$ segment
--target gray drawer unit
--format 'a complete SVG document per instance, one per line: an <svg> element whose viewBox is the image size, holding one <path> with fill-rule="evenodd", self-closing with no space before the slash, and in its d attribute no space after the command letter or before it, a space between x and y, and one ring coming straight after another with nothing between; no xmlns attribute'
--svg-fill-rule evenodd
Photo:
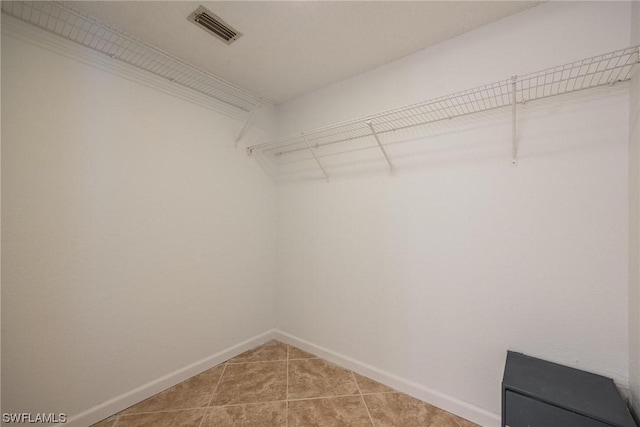
<svg viewBox="0 0 640 427"><path fill-rule="evenodd" d="M575 413L520 394L506 391L506 413L507 425L512 426L543 427L557 426L570 427L609 427L609 425Z"/></svg>
<svg viewBox="0 0 640 427"><path fill-rule="evenodd" d="M517 427L637 427L629 411L612 380L605 377L513 352L508 351L502 386L502 426Z"/></svg>

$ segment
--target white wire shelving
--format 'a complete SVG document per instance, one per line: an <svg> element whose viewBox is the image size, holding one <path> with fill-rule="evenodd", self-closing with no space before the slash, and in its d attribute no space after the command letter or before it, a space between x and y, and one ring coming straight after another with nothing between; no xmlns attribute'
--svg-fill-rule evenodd
<svg viewBox="0 0 640 427"><path fill-rule="evenodd" d="M1 1L1 12L9 15L73 41L128 64L151 73L244 111L252 111L263 103L260 98L210 73L184 61L162 50L132 36L97 19L65 2L51 1Z"/></svg>
<svg viewBox="0 0 640 427"><path fill-rule="evenodd" d="M383 134L492 110L510 107L513 118L513 140L512 154L514 165L517 159L516 122L516 105L551 97L622 82L630 79L640 63L638 45L588 58L525 75L512 77L512 78L386 111L265 143L253 145L247 148L247 153L260 152L266 155L280 157L304 150L309 150L328 180L326 168L322 165L319 153L324 149L366 138L370 140L370 147L380 149L382 155L387 162L392 173L396 170L380 138Z"/></svg>

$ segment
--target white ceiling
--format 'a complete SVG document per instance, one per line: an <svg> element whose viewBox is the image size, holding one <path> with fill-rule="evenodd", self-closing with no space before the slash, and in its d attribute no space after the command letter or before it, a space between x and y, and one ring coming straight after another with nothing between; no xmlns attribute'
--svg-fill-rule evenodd
<svg viewBox="0 0 640 427"><path fill-rule="evenodd" d="M95 17L274 103L278 104L397 59L437 43L534 6L540 2L447 1L443 2L358 1L350 2L305 1L296 2L269 1L103 1L99 2L71 2L74 6L87 12ZM244 35L228 46L186 19L201 3Z"/></svg>

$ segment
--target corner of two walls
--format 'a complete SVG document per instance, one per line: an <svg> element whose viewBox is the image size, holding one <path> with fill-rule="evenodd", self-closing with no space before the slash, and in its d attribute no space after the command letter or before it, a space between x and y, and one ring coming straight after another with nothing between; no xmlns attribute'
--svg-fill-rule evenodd
<svg viewBox="0 0 640 427"><path fill-rule="evenodd" d="M628 318L628 97L625 89L609 88L591 95L518 107L518 134L521 156L517 167L510 166L510 119L495 118L456 129L439 127L427 138L416 136L414 142L386 148L399 171L391 178L381 155L365 159L371 167L363 173L354 171L359 161L325 159L333 180L324 183L311 161L304 179L284 179L278 186L278 328L293 339L327 349L368 372L377 373L425 397L485 425L496 425L500 406L500 383L506 350L511 349L612 377L624 388L629 386ZM291 134L406 104L474 86L629 46L629 3L573 3L549 2L283 105L282 129Z"/></svg>
<svg viewBox="0 0 640 427"><path fill-rule="evenodd" d="M604 125L601 133L589 128L583 136L592 146L540 153L514 170L503 157L440 158L420 169L390 179L383 172L331 182L282 183L276 188L255 162L232 150L233 138L243 125L24 43L2 37L3 57L18 61L20 70L2 65L3 106L11 102L12 111L3 111L2 144L3 387L13 392L6 410L23 410L15 402L28 393L36 406L26 411L58 410L71 400L76 413L231 346L274 325L286 335L337 353L374 372L386 372L400 387L408 382L483 413L496 413L502 351L524 334L517 346L566 363L604 371L613 359L610 375L626 380L626 344L615 331L627 316L621 306L625 266L617 262L627 218L621 191L626 188L626 159L618 130L619 98L610 104L613 114L597 118L597 108L584 112L558 107L553 111L572 120L589 120ZM316 96L323 105L340 105L344 117L321 117L331 122L367 113L357 103L356 78L340 84L345 96ZM501 36L527 16L546 19L546 9L568 15L545 24L576 18L565 4L547 4L494 24L488 38ZM569 127L533 114L530 124L530 140L560 142ZM500 122L479 135L471 131L433 139L434 145L499 140L509 132ZM581 19L614 20L626 15L619 5L577 4ZM369 77L393 88L397 80L382 68ZM518 306L529 316L540 315L544 326L518 321ZM604 310L605 328L586 316ZM472 33L454 43L457 52L473 39ZM599 141L611 129L613 144L606 148ZM512 249L523 237L530 247L524 252ZM574 222L576 209L596 212ZM314 115L312 95L301 112ZM118 94L137 101L128 106L118 101ZM187 135L173 124L192 123ZM417 56L417 64L434 59L427 53ZM63 105L54 103L68 93L74 98ZM187 336L222 337L218 343ZM601 290L607 276L613 282L608 293ZM417 83L415 89L427 94L434 89ZM606 258L599 261L600 245L609 249ZM595 357L585 361L577 359L591 350ZM409 74L419 75L424 70L414 64ZM376 110L392 108L382 98ZM178 204L164 196L180 193ZM610 360L598 348L615 352ZM549 125L535 135L536 124ZM42 118L34 127L30 117ZM286 107L281 114L295 117ZM545 131L560 133L549 139ZM547 301L558 296L560 305ZM39 94L51 94L44 103Z"/></svg>
<svg viewBox="0 0 640 427"><path fill-rule="evenodd" d="M66 412L74 425L88 425L178 382L254 343L274 326L276 200L274 181L240 148L234 150L234 141L244 124L239 120L164 92L162 84L149 77L140 82L115 66L97 66L92 51L24 24L6 25L2 15L2 408L8 412ZM254 143L269 137L254 127L245 138Z"/></svg>

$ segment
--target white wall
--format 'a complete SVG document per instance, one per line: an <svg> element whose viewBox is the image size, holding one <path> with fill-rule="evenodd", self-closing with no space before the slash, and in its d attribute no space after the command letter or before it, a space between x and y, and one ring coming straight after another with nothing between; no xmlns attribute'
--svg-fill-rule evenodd
<svg viewBox="0 0 640 427"><path fill-rule="evenodd" d="M274 301L276 192L255 160L231 148L242 123L16 39L2 35L2 206L2 317L3 411L78 413L271 328L277 307L281 330L479 408L497 413L504 354L507 347L611 376L624 386L629 378L629 331L627 274L629 97L622 86L567 100L519 107L520 164L510 167L509 118L498 115L442 127L429 140L389 147L400 173L390 178L380 157L373 154L367 170L353 173L353 158L330 160L332 183L285 181L278 190L277 305ZM538 7L294 101L280 108L284 134L351 118L626 46L629 40L629 3L551 3ZM303 167L315 177L317 172L311 162Z"/></svg>
<svg viewBox="0 0 640 427"><path fill-rule="evenodd" d="M511 167L509 113L467 123L440 128L426 140L387 147L398 168L398 176L389 177L381 153L370 154L367 171L350 168L353 154L346 161L325 157L332 181L306 180L285 179L278 191L278 329L449 397L451 409L461 408L460 400L477 408L475 420L496 423L481 417L482 409L497 414L500 406L500 382L507 348L611 376L622 386L628 385L628 248L628 86L622 85L589 94L519 107L520 165ZM629 3L548 3L293 101L281 108L283 134L321 126L616 49L629 46ZM310 161L302 172L321 176Z"/></svg>
<svg viewBox="0 0 640 427"><path fill-rule="evenodd" d="M630 373L631 399L636 415L640 417L640 72L636 72L631 84L629 139L629 214L629 305ZM640 3L634 2L632 6L631 23L631 44L640 46Z"/></svg>
<svg viewBox="0 0 640 427"><path fill-rule="evenodd" d="M281 133L287 135L401 106L508 78L515 74L523 74L629 46L629 2L556 2L536 7L470 32L420 52L296 99L281 106Z"/></svg>
<svg viewBox="0 0 640 427"><path fill-rule="evenodd" d="M274 326L273 302L275 271L275 186L260 167L232 144L244 123L68 58L11 35L2 34L2 273L2 408L8 412L66 412L70 417L263 332Z"/></svg>

